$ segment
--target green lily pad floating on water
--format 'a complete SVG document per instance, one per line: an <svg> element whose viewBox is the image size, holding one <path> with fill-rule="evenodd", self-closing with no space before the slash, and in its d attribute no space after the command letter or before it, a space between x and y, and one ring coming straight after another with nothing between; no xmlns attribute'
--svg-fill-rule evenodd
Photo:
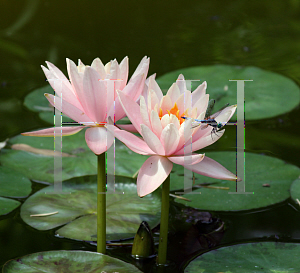
<svg viewBox="0 0 300 273"><path fill-rule="evenodd" d="M264 273L268 272L279 273L296 273L300 272L300 268L299 259L295 258L300 256L300 244L291 243L269 242L264 242L260 243L255 243L243 244L220 248L206 253L191 261L184 271L186 273L213 273L217 272L236 273L247 273L251 272L256 273Z"/></svg>
<svg viewBox="0 0 300 273"><path fill-rule="evenodd" d="M50 273L56 272L73 273L104 273L102 272L111 273L121 272L132 273L142 272L132 265L115 258L103 254L85 251L68 251L62 250L60 251L56 251L40 252L28 255L18 259L8 261L3 268L3 273L35 273L39 272Z"/></svg>
<svg viewBox="0 0 300 273"><path fill-rule="evenodd" d="M295 180L292 184L290 189L291 197L300 207L300 175L299 178Z"/></svg>
<svg viewBox="0 0 300 273"><path fill-rule="evenodd" d="M195 192L201 192L201 194L184 194L182 196L192 201L190 202L179 199L176 199L175 201L197 209L215 211L233 211L255 209L264 207L276 204L285 200L290 196L289 190L292 183L300 175L300 169L296 166L286 163L279 159L267 156L250 153L245 153L245 192L249 192L253 194L228 194L228 192L236 192L236 181L222 181L207 177L195 174L196 176L195 184L208 183L219 181L219 183L210 186L221 187L228 187L228 190L221 189L205 188L196 189ZM232 152L212 152L204 154L215 160L229 170L235 173L236 159L236 153ZM183 175L182 178L183 185Z"/></svg>
<svg viewBox="0 0 300 273"><path fill-rule="evenodd" d="M4 215L12 211L16 208L21 204L19 201L8 198L4 197L19 198L25 197L29 195L31 191L31 184L30 180L23 175L15 171L5 167L0 166L0 197L0 211L0 215Z"/></svg>
<svg viewBox="0 0 300 273"><path fill-rule="evenodd" d="M19 144L12 147L20 146L20 144L25 144L41 150L30 152L22 150L1 149L0 161L2 165L18 171L30 179L37 181L41 181L49 183L53 183L54 179L54 160L53 153L54 141L53 137L36 137L19 135L9 140L10 144ZM62 180L71 179L69 178L85 175L96 174L97 170L97 158L93 152L88 147L85 140L85 131L84 130L76 134L63 137L62 146L63 147L62 151L64 154L62 158ZM131 177L138 171L147 158L147 156L140 155L133 152L122 143L116 139L115 158L115 171L116 175L119 175Z"/></svg>
<svg viewBox="0 0 300 273"><path fill-rule="evenodd" d="M0 216L3 215L5 215L17 208L21 203L18 201L12 199L0 197Z"/></svg>
<svg viewBox="0 0 300 273"><path fill-rule="evenodd" d="M228 80L254 80L251 82L245 82L245 106L246 120L253 120L269 118L283 114L290 111L298 105L300 101L299 87L290 79L279 74L261 69L257 67L246 67L226 65L212 65L210 66L201 66L185 68L170 72L158 78L157 82L163 90L165 94L173 82L175 82L179 74L183 74L186 79L193 80L200 79L200 82L192 82L193 89L204 81L207 81L207 91L211 99L216 99L215 111L227 104L237 104L237 82Z"/></svg>
<svg viewBox="0 0 300 273"><path fill-rule="evenodd" d="M8 168L1 166L0 167L0 196L3 196L15 198L19 198L26 197L30 194L31 190L31 184L30 180L20 173Z"/></svg>
<svg viewBox="0 0 300 273"><path fill-rule="evenodd" d="M29 197L21 207L21 217L25 223L39 230L47 230L63 226L55 232L57 235L77 240L96 241L96 234L97 220L96 216L97 184L97 176L85 176L71 179L63 182L62 186L65 193L54 193L54 186L52 185L41 190ZM107 240L116 240L128 238L134 236L142 221L147 221L151 228L155 227L159 223L161 200L159 190L143 198L137 196L136 181L132 178L116 176L115 190L117 194L107 194L107 228ZM48 214L48 216L30 216L30 215Z"/></svg>

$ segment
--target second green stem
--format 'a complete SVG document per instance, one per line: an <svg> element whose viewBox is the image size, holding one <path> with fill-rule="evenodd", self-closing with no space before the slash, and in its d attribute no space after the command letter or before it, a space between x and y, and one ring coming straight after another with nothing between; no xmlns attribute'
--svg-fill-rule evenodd
<svg viewBox="0 0 300 273"><path fill-rule="evenodd" d="M101 153L103 154L97 155L97 211L97 252L104 254L106 253L106 160L105 153Z"/></svg>
<svg viewBox="0 0 300 273"><path fill-rule="evenodd" d="M167 251L168 231L169 210L169 201L170 181L170 174L163 183L162 186L162 195L161 214L160 229L159 244L157 262L157 264L161 265L162 264L166 264Z"/></svg>

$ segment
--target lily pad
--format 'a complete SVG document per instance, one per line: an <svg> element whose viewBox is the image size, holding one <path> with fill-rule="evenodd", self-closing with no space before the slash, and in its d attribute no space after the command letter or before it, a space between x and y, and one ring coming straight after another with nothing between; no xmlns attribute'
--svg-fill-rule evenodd
<svg viewBox="0 0 300 273"><path fill-rule="evenodd" d="M279 273L296 273L300 272L300 267L299 260L294 257L299 257L300 253L300 244L291 243L269 242L263 242L261 243L253 243L236 245L217 249L204 254L191 261L184 271L187 273L199 273L203 272L208 273L222 272L231 273L247 273L251 272L260 273L270 272Z"/></svg>
<svg viewBox="0 0 300 273"><path fill-rule="evenodd" d="M18 135L10 140L9 144L25 144L38 149L45 149L31 152L21 150L1 149L0 163L4 166L18 171L28 178L37 181L42 181L48 183L53 183L54 179L54 160L53 153L54 139L51 137L35 137ZM62 180L71 179L69 178L85 175L96 174L97 170L97 158L93 152L88 147L85 140L85 133L84 130L74 135L63 137L62 150L64 154L62 158ZM115 158L115 174L124 176L133 177L135 173L139 170L142 165L147 158L146 156L140 155L133 152L122 143L116 139Z"/></svg>
<svg viewBox="0 0 300 273"><path fill-rule="evenodd" d="M31 190L31 184L30 180L20 173L8 168L1 166L0 167L0 196L10 197L17 198L27 197L30 194Z"/></svg>
<svg viewBox="0 0 300 273"><path fill-rule="evenodd" d="M18 207L21 203L18 201L8 198L4 197L20 198L25 197L29 195L31 191L31 184L30 180L23 175L15 171L5 167L0 166L0 197L0 211L0 215L4 215L12 211Z"/></svg>
<svg viewBox="0 0 300 273"><path fill-rule="evenodd" d="M63 182L63 189L64 193L54 193L54 186L52 185L41 190L29 197L21 207L21 218L29 225L39 230L49 230L60 226L65 225L56 231L57 235L77 240L96 241L96 233L97 221L96 217L97 181L97 176L85 176L71 179ZM159 222L161 201L159 191L157 191L141 199L137 194L136 184L136 180L131 178L126 177L116 176L115 190L117 194L107 194L107 228L107 240L116 240L133 237L142 221L147 221L151 228L155 227ZM39 214L49 214L49 216L33 217L29 215L37 215ZM112 189L108 188L109 192Z"/></svg>
<svg viewBox="0 0 300 273"><path fill-rule="evenodd" d="M292 184L290 189L291 197L300 207L300 175L299 178L295 180Z"/></svg>
<svg viewBox="0 0 300 273"><path fill-rule="evenodd" d="M54 109L52 105L49 102L44 95L46 93L53 94L54 96L54 91L50 85L40 88L36 89L25 97L24 101L24 105L30 110L34 112L38 112L41 119L51 124L53 124L54 120ZM63 114L62 115L62 122L74 122L73 120Z"/></svg>
<svg viewBox="0 0 300 273"><path fill-rule="evenodd" d="M122 272L135 273L142 272L132 265L115 258L103 254L85 251L68 251L63 250L59 251L51 251L34 253L15 260L11 260L6 263L3 268L3 273L17 273L15 272L30 273L44 272L47 273L57 272L72 273L78 272L93 273L102 273L104 272L109 273Z"/></svg>
<svg viewBox="0 0 300 273"><path fill-rule="evenodd" d="M228 103L233 104L237 104L237 82L228 80L235 80L239 79L248 80L254 80L251 82L246 82L244 90L245 94L245 106L246 120L255 120L268 118L280 115L290 111L298 105L300 101L299 87L290 79L279 74L261 69L257 67L246 67L226 65L214 65L210 66L201 66L185 68L168 73L158 78L157 81L165 93L174 81L175 82L179 74L183 74L185 78L190 80L199 79L202 81L196 82L192 82L192 87L197 86L204 81L207 81L208 86L207 91L211 98L216 99L215 111Z"/></svg>
<svg viewBox="0 0 300 273"><path fill-rule="evenodd" d="M21 203L18 201L12 199L0 197L0 215L3 215L7 214L17 208Z"/></svg>
<svg viewBox="0 0 300 273"><path fill-rule="evenodd" d="M290 196L289 191L291 184L300 175L300 169L296 166L286 163L279 159L267 156L249 153L245 153L245 192L250 192L250 194L228 194L228 192L236 192L236 181L222 181L203 176L197 180L195 184L203 183L220 182L210 186L225 187L229 190L209 188L204 188L196 189L195 192L201 192L201 194L186 194L182 196L192 201L190 202L177 199L175 201L194 208L213 211L221 211L244 210L255 209L276 204L285 200ZM212 152L205 155L215 160L234 173L236 164L236 154L233 152ZM182 182L183 184L183 175Z"/></svg>

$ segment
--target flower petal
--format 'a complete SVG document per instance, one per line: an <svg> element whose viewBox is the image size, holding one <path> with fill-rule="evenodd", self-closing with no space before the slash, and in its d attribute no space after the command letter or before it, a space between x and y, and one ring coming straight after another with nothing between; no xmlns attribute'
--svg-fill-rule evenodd
<svg viewBox="0 0 300 273"><path fill-rule="evenodd" d="M68 102L61 98L56 96L54 96L51 94L45 93L45 96L48 100L51 105L75 121L81 124L89 125L93 125L94 121L84 113L84 112Z"/></svg>
<svg viewBox="0 0 300 273"><path fill-rule="evenodd" d="M54 75L56 79L59 79L66 84L67 87L72 90L71 85L69 81L63 73L53 64L47 61L46 62L46 63L48 67L50 72Z"/></svg>
<svg viewBox="0 0 300 273"><path fill-rule="evenodd" d="M178 99L180 95L180 91L178 85L175 83L174 82L167 92L167 94L170 98L172 103L173 106L177 100Z"/></svg>
<svg viewBox="0 0 300 273"><path fill-rule="evenodd" d="M181 150L182 147L184 149L183 145L186 143L186 146L189 142L190 144L191 135L192 137L193 130L191 129L192 119L188 119L190 120L185 120L181 125L179 131L179 138L180 136L179 142L177 148L177 150ZM179 153L178 154L184 154L184 152L182 153L183 152ZM178 153L176 151L175 154L177 154Z"/></svg>
<svg viewBox="0 0 300 273"><path fill-rule="evenodd" d="M212 129L209 128L210 126L202 131L207 131L206 132L206 134L204 136L200 137L195 141L194 140L194 135L192 138L192 151L196 151L204 148L212 144L218 140L223 135L225 131L224 129L215 133L211 133ZM174 154L179 155L185 154L184 153L184 147L183 147ZM190 140L185 144L188 145L189 145L191 141ZM200 130L200 133L202 133L201 131L203 130L200 129L196 132L198 133Z"/></svg>
<svg viewBox="0 0 300 273"><path fill-rule="evenodd" d="M119 88L121 90L123 90L127 83L129 70L128 59L127 55L121 62L119 66L120 68L120 79L122 80Z"/></svg>
<svg viewBox="0 0 300 273"><path fill-rule="evenodd" d="M58 78L56 74L59 72L54 73L54 67L55 67L55 71L58 70L54 65L48 62L47 61L48 66L52 68L52 70L49 70L43 66L41 66L45 75L47 79L47 80L55 92L55 96L56 95L60 97L63 97L63 99L74 105L78 108L82 110L84 109L82 107L71 84L70 83L66 78L62 80L62 79Z"/></svg>
<svg viewBox="0 0 300 273"><path fill-rule="evenodd" d="M106 79L109 79L110 74L110 70L112 62L113 61L111 61L107 63L104 67L106 74Z"/></svg>
<svg viewBox="0 0 300 273"><path fill-rule="evenodd" d="M155 79L156 75L157 74L154 74L152 75L146 79L143 90L141 94L141 96L143 96L144 97L146 102L148 101L148 88L149 82L151 78ZM139 100L136 101L139 102Z"/></svg>
<svg viewBox="0 0 300 273"><path fill-rule="evenodd" d="M185 78L184 77L181 73L178 77L177 81L176 79L176 84L178 85L180 92L180 94L182 94L186 92L187 91Z"/></svg>
<svg viewBox="0 0 300 273"><path fill-rule="evenodd" d="M178 119L175 115L171 114L170 117L170 121L169 122L174 124L177 129L179 130L180 128L180 123Z"/></svg>
<svg viewBox="0 0 300 273"><path fill-rule="evenodd" d="M190 91L186 91L186 92L181 94L177 100L176 102L177 106L180 111L180 113L184 113L187 109L191 109L192 101L191 103L192 96L191 98L191 93Z"/></svg>
<svg viewBox="0 0 300 273"><path fill-rule="evenodd" d="M159 156L152 156L146 160L142 166L139 172L137 179L137 192L140 197L142 197L149 194L155 190L163 183L170 173L174 164L167 159L167 158Z"/></svg>
<svg viewBox="0 0 300 273"><path fill-rule="evenodd" d="M192 165L196 164L200 162L204 159L205 155L203 154L191 154L193 155L181 156L172 156L168 157L169 160L176 164L184 166L188 163L188 165Z"/></svg>
<svg viewBox="0 0 300 273"><path fill-rule="evenodd" d="M78 60L78 67L77 65L78 72L84 73L86 67L83 62L79 59Z"/></svg>
<svg viewBox="0 0 300 273"><path fill-rule="evenodd" d="M70 126L68 127L53 127L36 131L21 133L22 135L27 136L46 137L53 137L54 135L55 134L65 136L67 136L75 134L82 130L82 129L86 127L87 126Z"/></svg>
<svg viewBox="0 0 300 273"><path fill-rule="evenodd" d="M117 124L116 126L124 130L134 133L138 133L138 132L135 127L131 124Z"/></svg>
<svg viewBox="0 0 300 273"><path fill-rule="evenodd" d="M144 56L144 57L139 64L132 76L129 82L134 79L137 75L142 74L143 74L147 75L149 67L150 60L151 59L146 56Z"/></svg>
<svg viewBox="0 0 300 273"><path fill-rule="evenodd" d="M206 112L207 106L208 106L209 96L210 95L206 94L205 95L201 97L198 101L194 103L194 100L193 103L193 109L197 108L197 114L199 114L203 112Z"/></svg>
<svg viewBox="0 0 300 273"><path fill-rule="evenodd" d="M109 149L113 142L114 142L114 138L113 134L104 127L91 127L93 128L88 128L85 133L85 136L86 142L89 148L97 155L101 154Z"/></svg>
<svg viewBox="0 0 300 273"><path fill-rule="evenodd" d="M205 156L203 160L199 163L192 165L188 165L184 167L196 173L206 176L218 179L236 181L237 177L232 173L220 164L212 159L208 157ZM239 179L238 177L238 181L241 181L240 177Z"/></svg>
<svg viewBox="0 0 300 273"><path fill-rule="evenodd" d="M158 105L160 101L159 100L156 94L153 89L148 89L148 109L149 115L151 114L151 110L153 110L156 104Z"/></svg>
<svg viewBox="0 0 300 273"><path fill-rule="evenodd" d="M145 100L143 96L141 96L140 99L140 113L144 124L148 126L150 129L151 127L151 125L149 117L148 110Z"/></svg>
<svg viewBox="0 0 300 273"><path fill-rule="evenodd" d="M97 71L100 77L100 79L104 79L106 78L106 74L104 66L101 60L99 59L101 58L95 58L92 63L91 66L93 68Z"/></svg>
<svg viewBox="0 0 300 273"><path fill-rule="evenodd" d="M160 140L164 148L165 152L166 155L170 155L174 153L176 151L179 140L180 139L178 130L174 124L172 123L170 123L163 129L160 138Z"/></svg>
<svg viewBox="0 0 300 273"><path fill-rule="evenodd" d="M207 93L206 92L207 84L205 80L204 82L195 89L192 93L192 105L194 108L195 103L203 96Z"/></svg>
<svg viewBox="0 0 300 273"><path fill-rule="evenodd" d="M161 119L162 128L165 128L170 122L170 115L169 114L165 114Z"/></svg>
<svg viewBox="0 0 300 273"><path fill-rule="evenodd" d="M119 65L116 59L114 59L111 63L111 65L109 79L114 80L114 85L115 89L113 90L120 90L121 88L122 81L120 76L121 74Z"/></svg>
<svg viewBox="0 0 300 273"><path fill-rule="evenodd" d="M153 90L156 95L156 96L160 102L161 98L162 100L163 95L162 91L159 86L155 80L155 77L150 77L148 85L148 90Z"/></svg>
<svg viewBox="0 0 300 273"><path fill-rule="evenodd" d="M82 93L80 92L77 93L80 101L87 115L92 118L95 122L100 123L105 121L106 117L106 113L107 109L109 109L111 105L108 105L107 96L107 90L104 81L100 80L100 76L94 69L90 67L86 67L84 74L83 81L83 86Z"/></svg>
<svg viewBox="0 0 300 273"><path fill-rule="evenodd" d="M120 107L122 107L130 121L131 121L133 125L140 134L141 134L141 127L140 127L143 122L140 111L140 106L134 101L129 97L121 91L116 93L118 93L118 100L120 103ZM115 119L116 120L117 120L116 116Z"/></svg>
<svg viewBox="0 0 300 273"><path fill-rule="evenodd" d="M156 111L152 110L151 113L150 117L151 121L152 130L158 138L160 138L163 128L162 129L161 120L159 118L158 113Z"/></svg>
<svg viewBox="0 0 300 273"><path fill-rule="evenodd" d="M165 151L163 146L161 142L157 136L152 132L152 130L145 125L143 124L141 124L141 134L143 137L143 138L151 150L155 153L159 155L165 155Z"/></svg>
<svg viewBox="0 0 300 273"><path fill-rule="evenodd" d="M117 138L127 146L128 148L137 153L145 155L151 155L155 153L149 148L149 147L144 140L141 139L141 138L126 131L118 129L116 126L107 126L108 130L112 132L115 136Z"/></svg>
<svg viewBox="0 0 300 273"><path fill-rule="evenodd" d="M167 95L163 96L163 97L160 102L160 107L162 110L162 115L164 115L168 114L167 110L170 110L173 106L171 98Z"/></svg>
<svg viewBox="0 0 300 273"><path fill-rule="evenodd" d="M125 94L127 97L135 102L140 95L143 89L145 77L142 73L141 75L137 75L134 79L130 81L120 93ZM111 115L112 111L115 111L115 119L116 121L122 118L126 115L128 116L129 115L124 113L124 108L122 108L118 95L115 99L115 105L110 106L112 107L109 112L109 115Z"/></svg>
<svg viewBox="0 0 300 273"><path fill-rule="evenodd" d="M78 72L78 70L76 64L71 60L67 58L67 68L70 80L74 91L79 100L80 100L78 93L83 93L83 74Z"/></svg>

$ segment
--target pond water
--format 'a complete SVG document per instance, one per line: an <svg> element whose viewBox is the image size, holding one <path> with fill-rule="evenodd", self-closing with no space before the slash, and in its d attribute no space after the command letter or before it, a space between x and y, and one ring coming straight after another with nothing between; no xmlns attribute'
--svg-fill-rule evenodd
<svg viewBox="0 0 300 273"><path fill-rule="evenodd" d="M22 2L13 0L0 2L0 16L6 20L0 20L0 50L1 54L0 87L0 142L26 131L50 126L39 118L38 114L27 110L23 105L24 97L35 89L46 85L45 78L40 66L49 60L66 73L65 57L75 61L80 58L85 64L90 64L95 57L100 57L104 64L115 57L119 62L128 55L131 75L144 55L150 56L150 67L148 75L156 73L157 77L174 70L195 66L222 64L245 66L254 66L284 75L300 85L300 4L297 0L281 1L277 0L253 1L174 1L170 4L166 1L111 1L107 2L93 1L43 1L27 0ZM225 232L217 238L214 247L246 242L269 241L300 242L300 221L299 206L289 199L274 206L248 212L212 212L214 217L225 223ZM294 110L272 118L246 122L245 129L245 151L268 155L300 167L300 118L299 104ZM96 251L96 247L90 244L54 237L54 231L38 231L25 224L19 216L20 207L7 215L0 217L1 242L0 247L0 266L10 259L36 252L54 250L85 250ZM187 232L193 236L192 223L188 223L184 217L177 219L177 213L184 207L174 203L171 207L169 259L175 263L175 270L171 267L165 271L181 272L183 266L193 255L188 251L180 258L177 254L184 244L189 245L189 241L185 241ZM234 145L235 133L235 126L227 126L227 137L206 148L205 151L235 151ZM117 248L109 247L108 254L126 261L136 264L130 256L130 247ZM33 193L45 186L32 182ZM146 264L142 266L144 272L151 272L152 268ZM289 99L298 101L299 97Z"/></svg>

